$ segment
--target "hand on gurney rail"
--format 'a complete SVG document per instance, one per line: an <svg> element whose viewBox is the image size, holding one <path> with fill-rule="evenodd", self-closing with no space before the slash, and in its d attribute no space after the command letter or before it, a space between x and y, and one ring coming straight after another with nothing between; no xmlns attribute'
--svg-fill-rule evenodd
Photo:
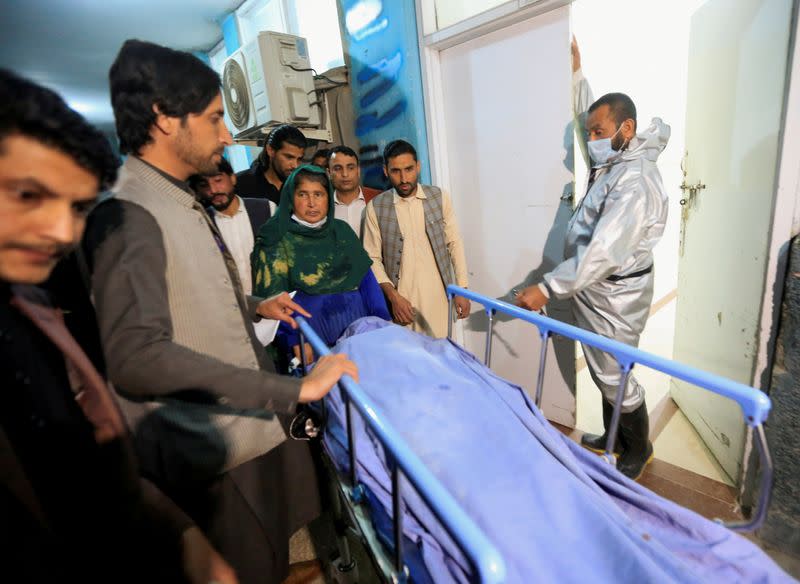
<svg viewBox="0 0 800 584"><path fill-rule="evenodd" d="M459 296L454 296L454 303L458 319L463 319L468 317L470 313L471 308L471 304L469 300L463 297Z"/></svg>
<svg viewBox="0 0 800 584"><path fill-rule="evenodd" d="M515 291L515 304L520 307L533 311L540 311L547 304L548 300L547 296L543 293L538 285L534 285L525 288L520 291Z"/></svg>
<svg viewBox="0 0 800 584"><path fill-rule="evenodd" d="M295 312L308 318L312 318L310 314L298 304L293 301L291 296L286 291L280 294L262 301L257 308L257 313L264 318L283 321L289 324L296 330L297 325L292 316Z"/></svg>
<svg viewBox="0 0 800 584"><path fill-rule="evenodd" d="M348 359L345 354L332 354L321 357L308 375L303 378L298 402L307 403L321 399L330 391L343 375L349 375L354 381L359 382L358 371L356 364Z"/></svg>

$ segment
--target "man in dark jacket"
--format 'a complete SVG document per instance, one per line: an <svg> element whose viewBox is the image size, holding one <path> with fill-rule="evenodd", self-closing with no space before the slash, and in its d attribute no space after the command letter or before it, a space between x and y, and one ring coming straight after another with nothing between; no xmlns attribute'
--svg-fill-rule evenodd
<svg viewBox="0 0 800 584"><path fill-rule="evenodd" d="M280 191L283 183L291 172L303 163L307 140L299 129L289 124L283 124L273 129L269 135L263 150L261 154L248 170L237 173L238 193L243 197L268 199L276 204L280 204Z"/></svg>
<svg viewBox="0 0 800 584"><path fill-rule="evenodd" d="M3 551L5 574L16 574L16 581L150 582L236 582L234 572L213 550L193 523L153 485L140 479L126 427L102 375L104 367L93 311L72 255L62 264L47 284L58 293L59 308L54 308L51 296L41 286L81 237L86 217L100 189L108 188L116 177L117 162L107 141L54 93L0 69L0 385L3 397L0 420L0 546Z"/></svg>

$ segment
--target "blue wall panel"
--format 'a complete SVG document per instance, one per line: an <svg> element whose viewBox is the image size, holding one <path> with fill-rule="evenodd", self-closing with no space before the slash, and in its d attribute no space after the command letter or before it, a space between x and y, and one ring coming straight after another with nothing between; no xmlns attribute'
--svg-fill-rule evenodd
<svg viewBox="0 0 800 584"><path fill-rule="evenodd" d="M210 59L207 53L202 51L193 51L192 54L201 60L206 64L210 66Z"/></svg>
<svg viewBox="0 0 800 584"><path fill-rule="evenodd" d="M356 134L361 144L362 181L367 185L378 188L386 186L381 156L384 145L395 139L405 139L415 146L422 165L421 182L430 183L429 160L416 18L414 2L393 0L338 0L344 50L349 56Z"/></svg>
<svg viewBox="0 0 800 584"><path fill-rule="evenodd" d="M221 25L223 34L223 38L227 54L230 55L240 47L240 41L238 28L235 14L230 12L222 21Z"/></svg>

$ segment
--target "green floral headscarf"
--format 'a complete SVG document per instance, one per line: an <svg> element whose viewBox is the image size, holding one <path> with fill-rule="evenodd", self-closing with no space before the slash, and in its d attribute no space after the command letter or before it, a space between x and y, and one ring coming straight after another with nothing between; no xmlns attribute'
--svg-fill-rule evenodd
<svg viewBox="0 0 800 584"><path fill-rule="evenodd" d="M253 281L253 295L267 297L285 291L299 290L311 294L325 294L356 290L369 269L372 262L350 226L345 222L334 218L334 202L332 189L328 180L328 211L326 223L317 229L304 226L292 220L294 196L298 173L303 171L326 176L321 168L310 165L302 165L287 178L282 187L280 203L274 216L265 223L259 231L251 258Z"/></svg>

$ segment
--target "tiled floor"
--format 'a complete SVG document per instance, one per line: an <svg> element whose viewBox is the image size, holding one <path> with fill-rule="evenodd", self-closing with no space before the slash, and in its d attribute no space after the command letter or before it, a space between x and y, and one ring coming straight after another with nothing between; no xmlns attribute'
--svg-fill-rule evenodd
<svg viewBox="0 0 800 584"><path fill-rule="evenodd" d="M645 387L647 404L651 417L651 439L654 443L656 459L690 471L713 480L732 485L733 481L727 476L686 418L672 403L669 397L669 376L643 367L638 367L633 370L639 382ZM656 310L651 314L640 341L640 349L671 359L675 316L675 296L671 294L655 303ZM577 428L582 431L596 433L603 431L599 391L593 383L581 357L579 357L577 379Z"/></svg>
<svg viewBox="0 0 800 584"><path fill-rule="evenodd" d="M742 518L735 504L736 490L731 486L677 466L656 458L646 469L639 482L656 493L662 496L709 518L718 518L728 521ZM578 443L583 432L572 430L553 424L562 432Z"/></svg>
<svg viewBox="0 0 800 584"><path fill-rule="evenodd" d="M656 438L654 442L654 449L657 459L716 481L732 486L734 483L721 467L703 442L694 428L682 412L675 407L675 413L667 422L662 432Z"/></svg>

